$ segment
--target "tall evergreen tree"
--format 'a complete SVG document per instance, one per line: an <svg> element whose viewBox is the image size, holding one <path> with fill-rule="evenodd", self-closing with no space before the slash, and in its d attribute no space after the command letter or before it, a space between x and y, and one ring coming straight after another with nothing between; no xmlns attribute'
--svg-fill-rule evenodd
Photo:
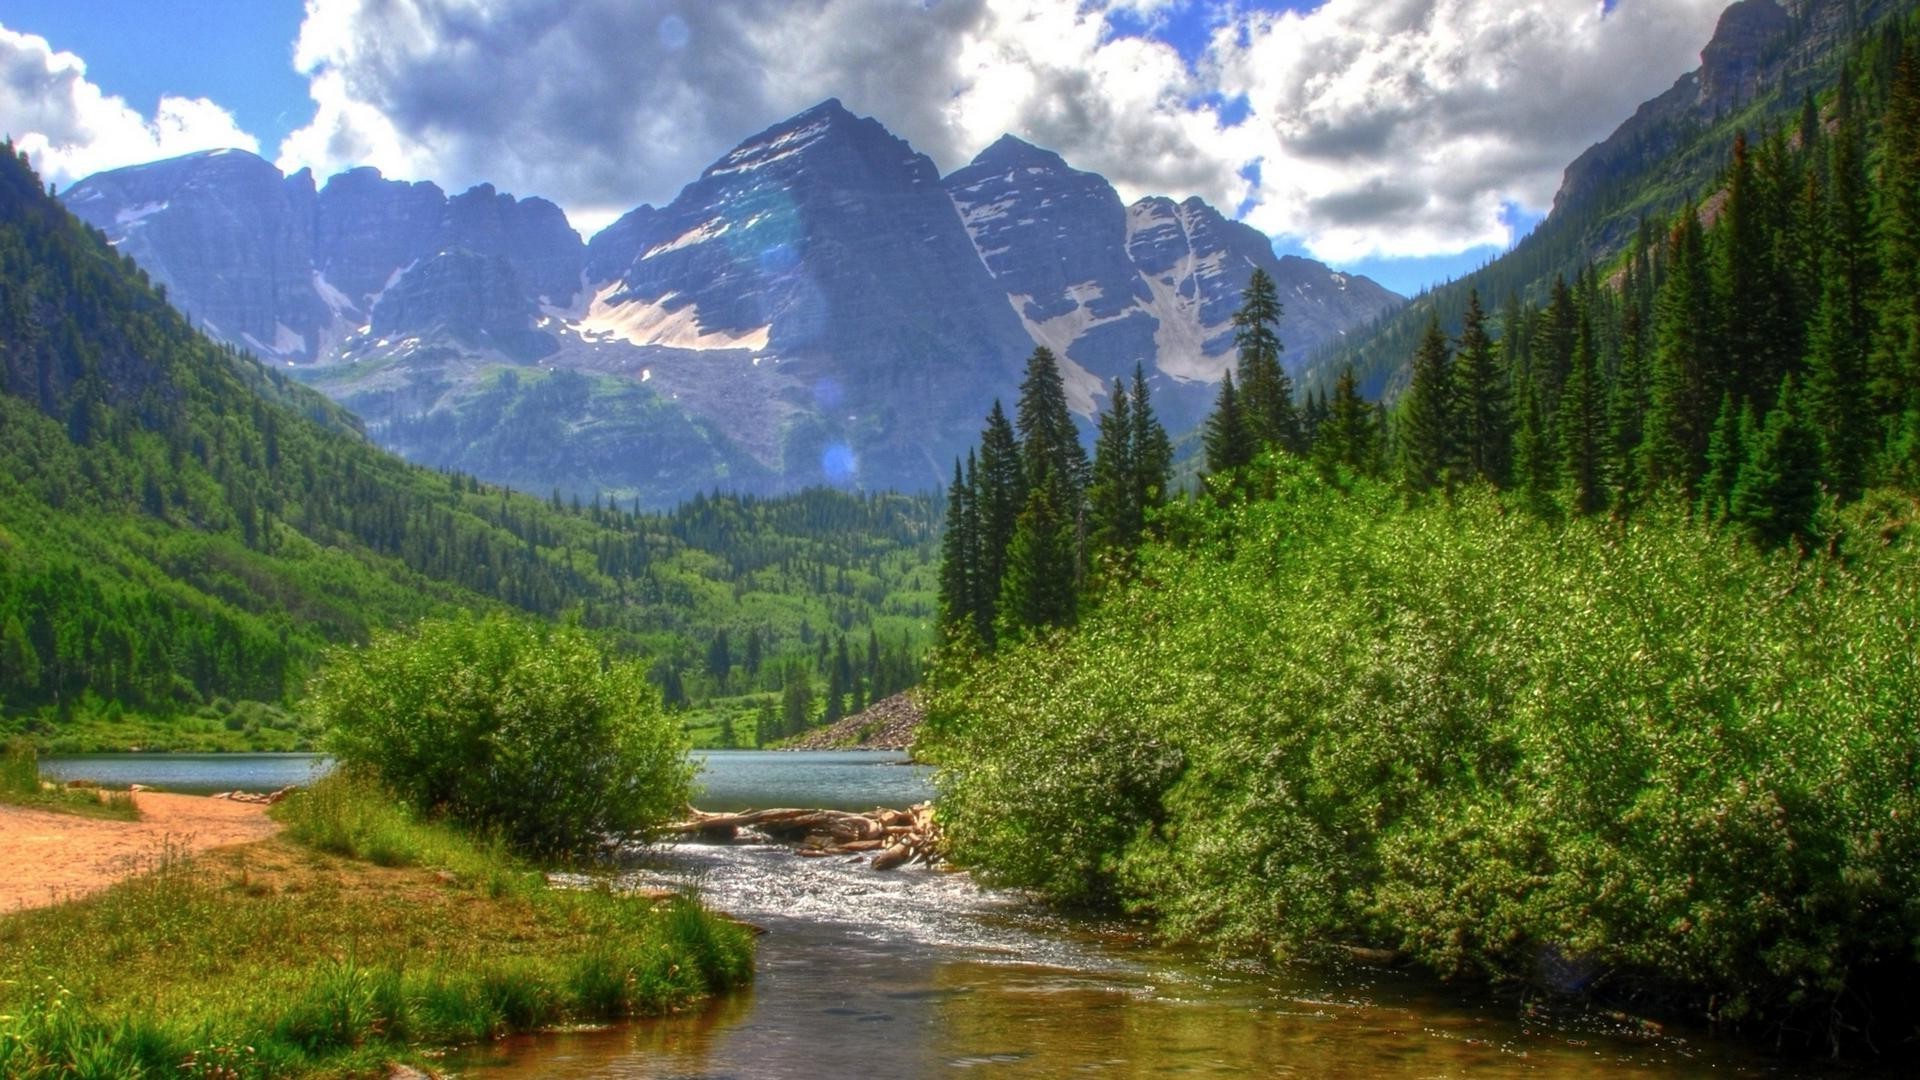
<svg viewBox="0 0 1920 1080"><path fill-rule="evenodd" d="M1279 360L1282 347L1277 330L1283 312L1272 280L1265 271L1256 266L1242 295L1242 304L1233 317L1238 357L1240 407L1254 439L1256 449L1279 448L1297 452L1302 448L1299 420L1292 399L1292 385Z"/></svg>
<svg viewBox="0 0 1920 1080"><path fill-rule="evenodd" d="M1786 339L1781 323L1780 297L1774 293L1774 250L1763 214L1755 168L1744 131L1735 136L1732 162L1727 175L1726 198L1715 234L1719 239L1714 266L1715 303L1723 315L1721 348L1725 351L1732 392L1743 402L1770 403L1789 363L1780 350Z"/></svg>
<svg viewBox="0 0 1920 1080"><path fill-rule="evenodd" d="M1724 397L1709 443L1706 472L1701 483L1700 509L1707 520L1722 520L1728 517L1733 493L1747 459L1747 448L1751 409L1737 404L1730 392Z"/></svg>
<svg viewBox="0 0 1920 1080"><path fill-rule="evenodd" d="M1015 418L1026 485L1030 488L1045 484L1053 484L1056 508L1077 523L1090 472L1090 463L1072 419L1056 359L1049 349L1041 345L1031 354L1023 380Z"/></svg>
<svg viewBox="0 0 1920 1080"><path fill-rule="evenodd" d="M1137 363L1132 382L1133 436L1132 458L1135 470L1134 483L1137 504L1142 514L1141 532L1145 529L1144 516L1164 505L1168 496L1172 473L1173 451L1171 440L1153 411L1150 394L1142 365Z"/></svg>
<svg viewBox="0 0 1920 1080"><path fill-rule="evenodd" d="M1140 512L1135 454L1134 413L1125 384L1116 379L1112 388L1109 407L1100 415L1092 469L1092 481L1088 495L1088 539L1092 553L1129 552L1138 545Z"/></svg>
<svg viewBox="0 0 1920 1080"><path fill-rule="evenodd" d="M1826 232L1822 261L1823 279L1816 318L1811 332L1805 393L1809 411L1824 448L1825 466L1837 498L1844 502L1857 498L1864 489L1875 442L1877 423L1869 358L1876 328L1871 302L1878 275L1862 133L1846 78L1836 99L1836 129L1830 142Z"/></svg>
<svg viewBox="0 0 1920 1080"><path fill-rule="evenodd" d="M1232 476L1253 460L1255 449L1231 371L1223 375L1214 411L1206 422L1203 433L1206 469L1209 476Z"/></svg>
<svg viewBox="0 0 1920 1080"><path fill-rule="evenodd" d="M1009 553L998 608L997 638L1018 641L1044 628L1071 625L1077 614L1077 562L1072 523L1055 506L1056 487L1044 483L1034 486L1019 519Z"/></svg>
<svg viewBox="0 0 1920 1080"><path fill-rule="evenodd" d="M994 643L998 601L1007 556L1019 514L1027 499L1027 487L1020 446L1013 427L997 400L992 407L981 437L977 481L974 485L979 559L975 587L975 630L990 649Z"/></svg>
<svg viewBox="0 0 1920 1080"><path fill-rule="evenodd" d="M1530 380L1522 380L1516 387L1521 420L1515 443L1515 475L1525 504L1535 514L1548 515L1557 511L1554 494L1559 482L1559 465L1556 453L1543 422L1539 397Z"/></svg>
<svg viewBox="0 0 1920 1080"><path fill-rule="evenodd" d="M1796 537L1803 543L1812 539L1814 524L1820 504L1821 472L1819 439L1802 414L1794 381L1790 378L1782 384L1776 404L1768 414L1731 496L1731 517L1763 547L1776 547Z"/></svg>
<svg viewBox="0 0 1920 1080"><path fill-rule="evenodd" d="M1431 317L1412 362L1411 383L1402 404L1398 423L1404 480L1414 491L1425 491L1452 481L1458 460L1458 446L1455 428L1455 393L1451 353L1435 312Z"/></svg>
<svg viewBox="0 0 1920 1080"><path fill-rule="evenodd" d="M1486 329L1486 317L1476 288L1470 292L1459 341L1459 354L1455 361L1456 399L1459 405L1459 437L1467 473L1498 486L1504 486L1510 479L1512 428L1509 374L1500 366L1499 355Z"/></svg>
<svg viewBox="0 0 1920 1080"><path fill-rule="evenodd" d="M962 471L961 463L956 458L953 478L948 494L945 534L942 539L939 591L940 623L944 635L950 638L962 631L971 632L976 617L980 570L979 524L974 495Z"/></svg>
<svg viewBox="0 0 1920 1080"><path fill-rule="evenodd" d="M1908 47L1901 58L1891 85L1881 128L1881 168L1878 188L1881 200L1880 246L1882 281L1879 340L1872 365L1880 411L1891 420L1894 471L1904 477L1920 477L1920 48ZM1832 474L1840 471L1830 456L1828 467Z"/></svg>
<svg viewBox="0 0 1920 1080"><path fill-rule="evenodd" d="M1551 289L1549 302L1541 317L1538 340L1533 350L1535 361L1532 373L1535 390L1541 397L1542 408L1549 416L1557 411L1560 391L1571 368L1577 342L1579 309L1573 290L1563 275L1557 275Z"/></svg>
<svg viewBox="0 0 1920 1080"><path fill-rule="evenodd" d="M1572 506L1575 513L1584 515L1597 513L1605 508L1607 494L1605 475L1607 429L1604 390L1595 357L1594 332L1591 315L1584 306L1579 320L1573 361L1562 389L1557 433L1560 441L1560 456L1572 486Z"/></svg>
<svg viewBox="0 0 1920 1080"><path fill-rule="evenodd" d="M1650 398L1641 307L1630 298L1623 309L1619 364L1616 376L1608 389L1609 441L1608 479L1616 514L1629 510L1638 501L1645 472L1642 450ZM1635 276L1629 275L1630 286L1637 284Z"/></svg>
<svg viewBox="0 0 1920 1080"><path fill-rule="evenodd" d="M790 664L787 668L783 686L782 698L781 733L783 737L791 737L804 731L811 725L813 698L812 684L802 664Z"/></svg>
<svg viewBox="0 0 1920 1080"><path fill-rule="evenodd" d="M1696 209L1690 205L1683 210L1667 244L1667 275L1656 301L1657 338L1654 359L1647 457L1651 486L1676 485L1693 497L1703 471L1706 446L1723 385L1718 360L1718 331L1705 241Z"/></svg>
<svg viewBox="0 0 1920 1080"><path fill-rule="evenodd" d="M1337 379L1327 417L1314 444L1314 456L1324 467L1340 466L1362 475L1372 475L1378 456L1378 436L1373 408L1361 398L1353 365L1347 365Z"/></svg>

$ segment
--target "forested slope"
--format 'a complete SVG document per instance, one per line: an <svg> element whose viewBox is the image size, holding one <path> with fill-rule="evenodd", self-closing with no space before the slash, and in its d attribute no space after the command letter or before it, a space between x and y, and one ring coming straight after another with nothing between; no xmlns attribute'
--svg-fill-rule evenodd
<svg viewBox="0 0 1920 1080"><path fill-rule="evenodd" d="M1510 251L1470 274L1426 291L1407 306L1313 358L1301 379L1304 388L1325 393L1350 365L1363 397L1395 396L1407 385L1408 363L1429 318L1436 316L1446 333L1459 333L1471 292L1490 310L1547 301L1556 278L1572 279L1590 264L1611 264L1636 242L1645 243L1644 224L1664 220L1689 202L1700 203L1724 186L1724 172L1735 133L1747 132L1754 143L1793 127L1808 96L1830 94L1850 56L1857 64L1864 48L1876 59L1875 77L1884 85L1899 47L1875 39L1899 34L1900 13L1913 10L1912 0L1808 0L1751 35L1728 34L1723 48L1708 47L1709 64L1645 106L1615 133L1571 165L1551 213Z"/></svg>
<svg viewBox="0 0 1920 1080"><path fill-rule="evenodd" d="M273 708L233 709L237 700L277 706L296 696L323 645L449 608L513 608L537 617L577 617L623 650L653 655L658 680L677 698L781 682L777 671L788 659L819 675L819 642L851 634L855 651L879 646L865 670L907 681L933 596L928 564L939 509L928 499L815 491L774 502L714 497L662 516L545 500L407 465L365 442L350 415L244 356L194 334L139 269L58 206L11 147L0 165L0 558L0 706L13 723L49 735L130 713L164 718L197 712L218 723L167 722L139 729L144 740L205 728L243 731L286 744L296 724ZM707 667L722 631L730 632L757 669L744 683Z"/></svg>

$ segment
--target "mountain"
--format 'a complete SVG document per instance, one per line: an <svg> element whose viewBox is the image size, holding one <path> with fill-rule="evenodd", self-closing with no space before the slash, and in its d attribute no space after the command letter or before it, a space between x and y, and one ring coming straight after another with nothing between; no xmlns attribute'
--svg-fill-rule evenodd
<svg viewBox="0 0 1920 1080"><path fill-rule="evenodd" d="M290 744L302 737L297 720L276 708L295 698L326 647L429 614L512 608L536 617L574 616L618 650L652 656L663 684L697 698L776 689L787 661L811 665L823 636L846 634L871 681L899 690L923 633L938 508L930 498L813 490L770 500L699 498L669 516L549 501L409 464L369 443L346 411L285 373L195 332L134 260L68 214L9 145L0 160L0 732L86 740L70 746ZM371 305L375 326L393 318L395 334L423 326L416 313L459 303L520 303L516 283L538 278L538 264L464 250L426 260ZM217 242L254 256L300 240L284 212L308 186L274 181ZM516 227L508 205L491 196L466 204L504 238ZM736 673L715 663L710 645L730 633L754 663ZM272 177L238 157L195 162L258 180ZM249 239L244 223L288 227ZM457 332L493 334L483 319ZM173 189L184 200L205 188Z"/></svg>
<svg viewBox="0 0 1920 1080"><path fill-rule="evenodd" d="M1398 306L1401 299L1368 279L1335 273L1323 265L1293 256L1275 257L1270 240L1249 226L1232 221L1199 199L1144 198L1127 207L1104 177L1072 169L1057 155L1006 135L944 182L979 255L1034 342L1047 345L1063 360L1072 404L1082 416L1092 412L1114 378L1129 376L1138 361L1157 371L1157 406L1175 432L1196 427L1213 403L1214 388L1234 359L1232 318L1252 267L1261 267L1274 278L1285 312L1282 333L1293 366L1353 326Z"/></svg>
<svg viewBox="0 0 1920 1080"><path fill-rule="evenodd" d="M1570 278L1589 264L1604 265L1619 256L1635 238L1641 222L1667 216L1688 202L1707 199L1719 185L1735 132L1745 130L1757 136L1782 124L1808 96L1834 85L1845 50L1888 14L1913 7L1911 0L1737 0L1723 12L1698 68L1680 77L1671 88L1642 105L1607 138L1586 151L1567 167L1549 215L1509 252L1470 275L1427 292L1362 333L1313 357L1306 373L1306 383L1328 389L1346 366L1353 365L1363 394L1373 397L1396 395L1406 378L1406 365L1432 312L1448 331L1456 333L1471 289L1491 311L1511 298L1542 300L1557 275Z"/></svg>
<svg viewBox="0 0 1920 1080"><path fill-rule="evenodd" d="M1174 431L1198 425L1233 354L1229 319L1252 267L1264 266L1280 286L1289 362L1398 306L1400 297L1302 258L1275 258L1267 238L1199 201L1148 198L1126 207L1110 184L1016 138L1004 138L949 176L880 124L830 100L742 141L663 207L639 206L583 245L553 204L480 187L456 196L358 168L316 185L237 150L202 154L98 174L64 192L66 205L144 267L198 326L295 374L362 416L369 436L412 460L523 488L668 505L710 488L765 494L811 484L920 490L941 484L993 399L1013 396L1028 352L1045 343L1062 358L1076 412L1090 420L1112 379L1144 363Z"/></svg>

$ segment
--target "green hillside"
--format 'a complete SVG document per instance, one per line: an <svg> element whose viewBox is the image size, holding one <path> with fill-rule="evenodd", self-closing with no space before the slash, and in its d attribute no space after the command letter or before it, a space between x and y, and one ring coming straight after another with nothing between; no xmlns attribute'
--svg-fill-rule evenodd
<svg viewBox="0 0 1920 1080"><path fill-rule="evenodd" d="M648 656L672 703L700 707L716 696L772 692L796 676L824 685L840 641L850 650L858 682L847 699L909 684L934 601L931 563L939 509L929 498L813 491L783 499L702 498L668 515L545 500L408 465L368 444L351 416L288 379L192 332L140 270L61 209L11 146L0 166L0 705L6 724L58 746L298 746L311 737L287 711L327 644L363 640L369 630L459 608L514 609L536 617L578 619L624 653Z"/></svg>

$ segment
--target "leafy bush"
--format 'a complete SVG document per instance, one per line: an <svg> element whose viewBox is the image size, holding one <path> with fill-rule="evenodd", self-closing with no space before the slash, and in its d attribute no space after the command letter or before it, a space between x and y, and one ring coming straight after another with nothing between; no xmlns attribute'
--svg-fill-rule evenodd
<svg viewBox="0 0 1920 1080"><path fill-rule="evenodd" d="M1467 492L1458 504L1406 509L1383 487L1340 494L1290 462L1278 464L1273 501L1178 507L1167 524L1185 546L1144 552L1139 583L1110 598L1074 633L1023 647L939 682L930 716L943 819L958 855L988 877L1077 901L1107 897L1156 916L1173 935L1286 954L1337 941L1399 947L1440 972L1506 975L1569 988L1675 986L1718 1018L1796 1016L1824 1034L1891 1018L1882 1009L1920 961L1920 753L1912 718L1920 693L1920 560L1910 523L1862 522L1843 560L1766 553L1657 509L1631 524L1578 520L1559 527L1503 511L1489 492Z"/></svg>
<svg viewBox="0 0 1920 1080"><path fill-rule="evenodd" d="M581 852L605 834L642 834L679 812L689 797L693 772L679 727L667 718L640 665L608 661L580 629L539 626L494 616L423 621L410 633L378 633L366 647L337 652L315 682L309 707L329 730L327 745L346 767L368 769L405 801L425 812L440 813L481 832L496 832L518 850L545 855Z"/></svg>

